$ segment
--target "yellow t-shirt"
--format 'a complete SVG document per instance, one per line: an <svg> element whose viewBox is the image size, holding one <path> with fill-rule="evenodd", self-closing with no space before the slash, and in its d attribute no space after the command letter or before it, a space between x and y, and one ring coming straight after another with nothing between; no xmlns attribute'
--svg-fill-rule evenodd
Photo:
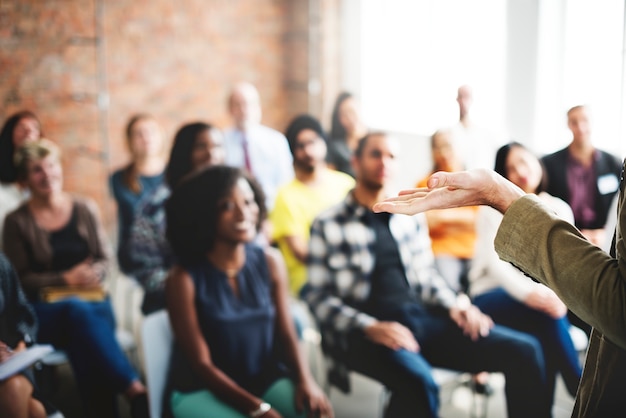
<svg viewBox="0 0 626 418"><path fill-rule="evenodd" d="M307 277L306 265L298 260L293 254L286 241L285 237L296 236L301 237L308 241L310 234L310 227L316 216L324 210L342 201L355 184L354 178L344 173L328 169L318 185L313 187L305 185L298 180L294 179L280 188L272 211L269 216L272 226L272 239L277 242L284 257L289 277L289 284L292 294L297 298L301 287L305 284Z"/></svg>

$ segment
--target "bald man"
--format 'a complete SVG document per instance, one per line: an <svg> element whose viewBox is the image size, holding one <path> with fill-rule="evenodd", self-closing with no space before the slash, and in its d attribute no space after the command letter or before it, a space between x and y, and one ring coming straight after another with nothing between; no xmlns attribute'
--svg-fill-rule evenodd
<svg viewBox="0 0 626 418"><path fill-rule="evenodd" d="M273 206L278 188L293 178L292 157L285 136L274 129L261 125L262 113L259 94L255 86L246 82L239 82L234 85L228 99L228 109L233 121L233 126L225 130L224 135L225 139L224 144L226 155L226 164L246 169L250 173L259 181L266 195L266 204L269 211Z"/></svg>

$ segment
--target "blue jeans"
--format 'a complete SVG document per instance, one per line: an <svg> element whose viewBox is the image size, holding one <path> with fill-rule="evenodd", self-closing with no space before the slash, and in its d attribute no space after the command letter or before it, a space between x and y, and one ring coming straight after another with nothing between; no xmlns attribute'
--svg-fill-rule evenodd
<svg viewBox="0 0 626 418"><path fill-rule="evenodd" d="M534 336L540 343L543 350L546 366L547 389L553 401L556 373L561 373L568 391L571 395L575 396L582 372L578 354L575 348L569 333L570 324L567 318L554 319L543 313L527 306L508 295L503 289L499 288L475 297L474 302L483 312L491 316L494 322Z"/></svg>
<svg viewBox="0 0 626 418"><path fill-rule="evenodd" d="M90 408L110 408L112 415L117 415L116 394L124 392L138 377L115 338L115 320L111 304L108 299L101 302L88 302L75 298L71 298L52 303L35 302L33 304L39 323L38 342L51 344L56 348L65 350L68 355L87 416L95 416L90 412Z"/></svg>
<svg viewBox="0 0 626 418"><path fill-rule="evenodd" d="M377 313L378 319L400 322L412 331L420 345L420 351L416 353L402 349L394 350L371 342L359 330L350 334L348 343L349 349L344 361L349 368L379 381L391 391L391 397L385 414L386 418L438 417L439 403L439 389L431 374L432 366L474 373L484 371L505 373L508 418L537 417L547 417L551 415L545 392L545 375L543 355L538 341L533 336L496 325L487 337L473 341L443 312L428 311L416 304L408 304L395 309Z"/></svg>

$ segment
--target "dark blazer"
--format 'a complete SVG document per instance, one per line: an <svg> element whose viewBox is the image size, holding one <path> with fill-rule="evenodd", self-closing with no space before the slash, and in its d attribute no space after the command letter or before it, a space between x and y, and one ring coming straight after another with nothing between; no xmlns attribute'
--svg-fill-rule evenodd
<svg viewBox="0 0 626 418"><path fill-rule="evenodd" d="M578 228L593 229L603 228L606 223L609 209L618 190L617 186L614 191L602 194L598 188L598 179L603 176L608 175L612 175L616 176L616 186L619 182L622 164L618 158L602 150L597 150L597 157L595 165L596 189L595 203L596 221L588 225L581 225L577 219L575 223ZM546 192L567 202L570 204L566 165L568 156L568 147L545 156L541 159L545 167L548 180L548 186Z"/></svg>

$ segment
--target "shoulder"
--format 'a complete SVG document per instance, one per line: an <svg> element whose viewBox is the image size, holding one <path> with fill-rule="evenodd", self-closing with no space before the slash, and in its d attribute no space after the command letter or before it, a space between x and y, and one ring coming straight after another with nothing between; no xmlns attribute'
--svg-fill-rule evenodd
<svg viewBox="0 0 626 418"><path fill-rule="evenodd" d="M88 213L94 215L99 213L99 208L95 201L91 198L86 196L73 194L70 197L72 200L74 206L79 210L84 213Z"/></svg>
<svg viewBox="0 0 626 418"><path fill-rule="evenodd" d="M294 178L289 181L278 188L277 195L277 199L282 198L286 200L294 193L299 189L299 181Z"/></svg>
<svg viewBox="0 0 626 418"><path fill-rule="evenodd" d="M262 135L267 138L271 138L273 140L277 142L287 142L286 137L280 132L274 129L264 125L258 125L254 128L258 134Z"/></svg>
<svg viewBox="0 0 626 418"><path fill-rule="evenodd" d="M19 223L24 221L22 220L29 218L28 202L24 200L18 207L7 214L5 218L5 223L9 224L10 223Z"/></svg>
<svg viewBox="0 0 626 418"><path fill-rule="evenodd" d="M347 206L344 200L323 210L315 217L314 223L319 224L332 223L334 222L339 223L341 219L346 218Z"/></svg>
<svg viewBox="0 0 626 418"><path fill-rule="evenodd" d="M343 172L333 169L328 168L328 180L335 185L349 185L353 187L355 184L355 179L351 176Z"/></svg>
<svg viewBox="0 0 626 418"><path fill-rule="evenodd" d="M567 147L554 152L549 154L548 154L541 158L542 161L547 164L550 163L564 159L567 155Z"/></svg>
<svg viewBox="0 0 626 418"><path fill-rule="evenodd" d="M600 154L600 159L603 163L608 165L611 169L615 169L617 166L620 170L622 165L622 160L621 160L616 156L606 151L602 150L598 150L599 156Z"/></svg>
<svg viewBox="0 0 626 418"><path fill-rule="evenodd" d="M165 280L165 285L167 293L175 291L176 293L185 289L194 289L194 284L191 273L187 268L176 263L170 270Z"/></svg>
<svg viewBox="0 0 626 418"><path fill-rule="evenodd" d="M109 181L111 189L115 197L118 198L118 197L122 191L126 187L124 183L124 174L126 167L117 170L110 176Z"/></svg>
<svg viewBox="0 0 626 418"><path fill-rule="evenodd" d="M116 186L120 184L121 184L123 178L123 174L126 168L125 167L117 170L113 172L110 176L110 180L112 184L112 185Z"/></svg>
<svg viewBox="0 0 626 418"><path fill-rule="evenodd" d="M268 266L271 270L277 267L284 265L284 261L282 255L278 249L271 246L264 248L256 247L263 256Z"/></svg>

